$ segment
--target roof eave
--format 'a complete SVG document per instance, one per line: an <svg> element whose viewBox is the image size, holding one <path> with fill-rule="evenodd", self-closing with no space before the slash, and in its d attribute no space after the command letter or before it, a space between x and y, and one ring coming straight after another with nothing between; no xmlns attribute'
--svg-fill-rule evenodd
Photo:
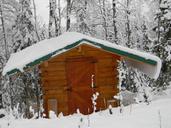
<svg viewBox="0 0 171 128"><path fill-rule="evenodd" d="M57 50L51 53L49 53L49 54L35 60L34 61L27 64L26 65L24 68L25 69L32 67L41 63L42 62L43 62L49 59L55 55L56 55L61 52L59 51L71 49L76 47L78 46L83 42L87 42L95 46L101 47L104 50L108 52L116 54L122 56L130 58L138 61L152 65L157 65L157 61L151 59L147 59L141 56L134 54L124 51L117 49L112 47L106 46L97 42L87 39L83 39L79 40L71 44L66 46L63 48ZM19 69L15 68L16 69L12 69L12 70L7 72L6 74L9 75L15 74L17 72L22 72Z"/></svg>

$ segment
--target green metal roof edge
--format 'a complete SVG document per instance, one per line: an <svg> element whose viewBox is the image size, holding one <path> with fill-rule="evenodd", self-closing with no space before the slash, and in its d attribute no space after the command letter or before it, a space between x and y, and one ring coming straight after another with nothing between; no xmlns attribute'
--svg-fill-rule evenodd
<svg viewBox="0 0 171 128"><path fill-rule="evenodd" d="M111 52L122 56L129 57L129 58L137 60L151 65L156 65L157 63L157 62L151 59L147 59L138 55L137 55L127 52L114 48L107 46L106 46L102 44L100 44L96 42L86 39L83 40L86 41L87 41L93 44L100 46L103 50Z"/></svg>
<svg viewBox="0 0 171 128"><path fill-rule="evenodd" d="M82 39L80 40L75 42L71 44L66 46L66 47L59 49L40 58L35 60L35 61L29 63L23 68L26 69L36 65L49 59L56 54L61 51L65 49L66 50L73 48L80 44L82 41L86 41L92 44L100 47L104 50L109 52L117 54L122 56L129 57L129 58L137 60L151 65L156 65L157 63L157 62L151 59L146 59L143 57L127 52L114 48L107 46L104 45L97 42L86 39ZM16 68L12 70L8 72L7 71L7 75L10 75L20 71L20 70Z"/></svg>
<svg viewBox="0 0 171 128"><path fill-rule="evenodd" d="M6 73L7 75L11 75L17 72L20 72L20 70L16 68Z"/></svg>

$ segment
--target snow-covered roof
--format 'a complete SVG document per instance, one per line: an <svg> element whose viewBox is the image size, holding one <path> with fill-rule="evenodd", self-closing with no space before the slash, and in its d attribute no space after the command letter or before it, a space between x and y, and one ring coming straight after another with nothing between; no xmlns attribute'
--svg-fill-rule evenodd
<svg viewBox="0 0 171 128"><path fill-rule="evenodd" d="M101 40L75 32L67 32L55 38L53 38L44 40L39 42L16 53L11 54L11 55L6 65L3 70L3 75L9 74L7 75L13 74L17 72L21 72L25 69L41 63L42 62L47 60L57 55L76 47L82 44L85 44L93 46L97 48L99 48L111 53L116 54L123 57L123 58L129 66L132 66L138 69L155 79L157 79L159 75L161 67L161 60L156 56L146 53L135 50L125 47L114 44L107 41Z"/></svg>

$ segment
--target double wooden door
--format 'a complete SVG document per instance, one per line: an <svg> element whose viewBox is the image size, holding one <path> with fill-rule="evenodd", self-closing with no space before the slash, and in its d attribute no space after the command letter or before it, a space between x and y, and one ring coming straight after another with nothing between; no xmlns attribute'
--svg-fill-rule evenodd
<svg viewBox="0 0 171 128"><path fill-rule="evenodd" d="M92 77L95 73L94 60L93 58L78 58L74 59L68 59L66 65L67 77L68 89L67 87L68 93L68 102L69 114L72 114L77 112L77 108L83 114L88 114L93 112L92 100L91 100L93 93L92 82L94 82L94 78L93 80Z"/></svg>

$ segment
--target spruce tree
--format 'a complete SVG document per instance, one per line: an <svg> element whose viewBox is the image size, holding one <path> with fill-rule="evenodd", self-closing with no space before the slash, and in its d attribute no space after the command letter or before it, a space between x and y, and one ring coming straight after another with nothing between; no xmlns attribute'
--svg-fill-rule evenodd
<svg viewBox="0 0 171 128"><path fill-rule="evenodd" d="M29 109L30 107L33 103L37 103L38 115L39 117L40 101L40 97L41 91L39 88L39 71L37 67L35 67L32 71L26 72L26 71L22 73L16 77L11 76L9 80L10 80L10 83L9 84L16 87L15 89L11 88L9 89L13 92L10 98L12 102L11 104L13 104L12 106L16 105L16 101L20 103L21 113L22 111L25 115L25 117L29 118L31 117ZM14 38L13 52L16 52L21 50L37 42L36 30L35 29L34 22L33 18L34 19L31 7L31 0L20 0L19 3L20 6L19 11L17 17L13 26L14 36L13 34ZM18 99L14 98L17 97L18 97Z"/></svg>
<svg viewBox="0 0 171 128"><path fill-rule="evenodd" d="M171 72L171 64L170 66L171 60L170 56L171 52L171 46L170 42L171 36L171 15L170 17L171 11L171 3L169 3L169 0L159 0L158 3L158 11L156 14L155 19L157 23L157 26L153 28L157 35L157 40L155 40L154 45L155 43L154 50L153 48L154 53L162 59L162 67L160 75L158 79L155 84L155 86L159 87L163 87L164 88L168 85L171 80L171 76L170 78Z"/></svg>

